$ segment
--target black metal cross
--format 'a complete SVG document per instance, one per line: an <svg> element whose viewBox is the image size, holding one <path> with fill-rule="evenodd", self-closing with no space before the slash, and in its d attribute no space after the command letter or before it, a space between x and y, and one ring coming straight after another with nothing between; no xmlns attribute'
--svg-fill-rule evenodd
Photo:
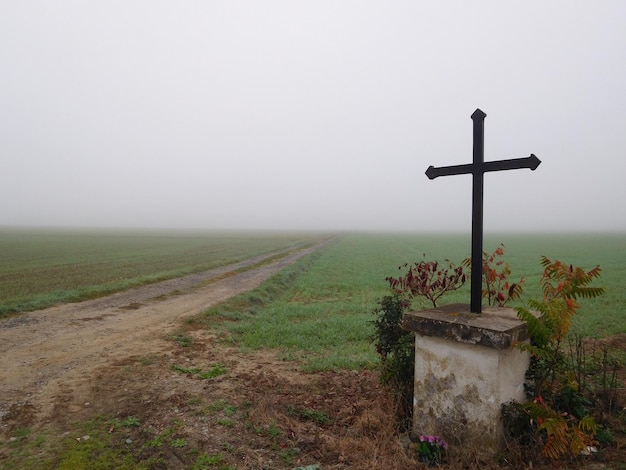
<svg viewBox="0 0 626 470"><path fill-rule="evenodd" d="M472 204L472 243L471 266L471 295L470 312L475 313L482 313L482 269L483 247L483 184L485 172L526 168L534 170L538 167L541 161L533 154L525 158L512 159L488 162L484 162L484 121L486 114L477 108L471 116L473 123L473 163L468 164L440 167L429 166L426 172L427 178L432 179L442 176L465 174L472 174L473 181Z"/></svg>

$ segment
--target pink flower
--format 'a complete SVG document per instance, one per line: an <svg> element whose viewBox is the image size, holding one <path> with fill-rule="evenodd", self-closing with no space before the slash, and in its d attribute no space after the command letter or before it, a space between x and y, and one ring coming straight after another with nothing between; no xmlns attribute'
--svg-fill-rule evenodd
<svg viewBox="0 0 626 470"><path fill-rule="evenodd" d="M420 435L419 437L419 441L425 443L446 449L448 449L448 444L439 436L424 435Z"/></svg>

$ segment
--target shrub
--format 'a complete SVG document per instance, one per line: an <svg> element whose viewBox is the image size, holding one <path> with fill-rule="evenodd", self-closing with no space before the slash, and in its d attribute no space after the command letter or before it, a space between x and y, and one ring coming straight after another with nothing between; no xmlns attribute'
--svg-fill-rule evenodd
<svg viewBox="0 0 626 470"><path fill-rule="evenodd" d="M587 272L581 268L542 257L543 275L540 282L544 295L542 300L529 300L529 308L521 307L516 308L519 318L527 323L531 343L520 343L516 347L531 353L531 363L527 373L527 394L530 401L523 406L529 426L525 428L535 434L535 441L543 442L543 454L553 460L568 455L578 455L592 445L597 426L594 419L588 412L593 403L583 385L581 374L575 375L580 369L568 361L563 346L578 307L577 298L592 298L602 294L604 289L587 285L601 275L599 266ZM520 404L508 404L503 407L504 424L513 436L512 427L520 431L520 414L513 412ZM579 355L578 361L585 360Z"/></svg>
<svg viewBox="0 0 626 470"><path fill-rule="evenodd" d="M457 267L447 260L445 265L434 261L423 260L412 265L405 264L398 269L408 268L406 274L398 278L386 277L392 293L380 299L373 313L378 316L374 323L375 332L372 338L381 359L381 382L392 386L397 395L397 411L401 427L410 427L412 412L415 358L414 337L412 333L402 328L402 318L404 313L411 304L411 300L416 297L423 297L429 300L435 308L438 301L444 294L459 289L466 281L466 276L461 266Z"/></svg>
<svg viewBox="0 0 626 470"><path fill-rule="evenodd" d="M504 254L504 245L502 243L491 255L483 251L482 268L482 298L487 300L487 305L505 306L509 301L520 298L523 291L523 286L526 279L522 278L517 282L512 284L508 279L512 271L509 264L500 259ZM471 267L471 258L467 258L463 261L462 265L466 267Z"/></svg>
<svg viewBox="0 0 626 470"><path fill-rule="evenodd" d="M411 332L402 329L401 324L403 314L410 304L408 300L398 293L384 297L378 301L378 306L373 313L378 316L373 322L376 331L372 337L377 351L381 359L381 381L394 389L397 395L397 412L401 422L401 427L409 426L412 413L414 371L415 357L414 338Z"/></svg>
<svg viewBox="0 0 626 470"><path fill-rule="evenodd" d="M398 278L388 277L386 278L393 292L400 295L407 295L411 297L415 297L422 296L429 300L435 309L437 306L437 301L446 293L459 289L466 281L466 275L463 270L462 266L455 267L449 260L446 260L447 266L436 261L429 261L423 260L410 266L406 263L398 269L409 268L405 275Z"/></svg>

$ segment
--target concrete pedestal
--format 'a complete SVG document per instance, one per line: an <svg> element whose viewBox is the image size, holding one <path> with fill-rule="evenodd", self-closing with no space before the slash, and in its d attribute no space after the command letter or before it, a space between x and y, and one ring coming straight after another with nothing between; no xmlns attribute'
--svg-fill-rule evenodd
<svg viewBox="0 0 626 470"><path fill-rule="evenodd" d="M424 434L441 436L451 447L459 446L483 453L493 454L499 450L503 444L500 411L501 404L513 400L524 402L524 378L529 365L529 354L512 347L515 343L529 340L526 324L518 320L514 309L498 307L484 307L481 314L470 314L469 305L453 304L435 309L406 313L403 318L403 328L415 332L415 369L413 434L417 436Z"/></svg>

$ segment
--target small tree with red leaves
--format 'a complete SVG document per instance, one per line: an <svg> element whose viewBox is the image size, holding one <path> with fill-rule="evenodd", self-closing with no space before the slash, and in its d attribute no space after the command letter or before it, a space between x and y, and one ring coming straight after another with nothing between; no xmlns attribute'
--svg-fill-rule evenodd
<svg viewBox="0 0 626 470"><path fill-rule="evenodd" d="M512 271L509 264L500 259L504 254L504 245L500 244L492 254L483 251L482 270L482 298L487 300L488 305L504 306L510 301L519 298L523 292L524 278L515 283L508 281ZM463 266L467 267L471 267L471 258L467 258L462 262Z"/></svg>
<svg viewBox="0 0 626 470"><path fill-rule="evenodd" d="M409 266L407 262L398 269L408 268L407 274L398 278L388 277L386 279L394 293L411 297L421 296L427 298L432 304L435 309L437 306L437 301L446 293L459 289L466 281L466 275L463 270L463 266L456 266L447 259L443 265L436 261L429 261L423 260Z"/></svg>

